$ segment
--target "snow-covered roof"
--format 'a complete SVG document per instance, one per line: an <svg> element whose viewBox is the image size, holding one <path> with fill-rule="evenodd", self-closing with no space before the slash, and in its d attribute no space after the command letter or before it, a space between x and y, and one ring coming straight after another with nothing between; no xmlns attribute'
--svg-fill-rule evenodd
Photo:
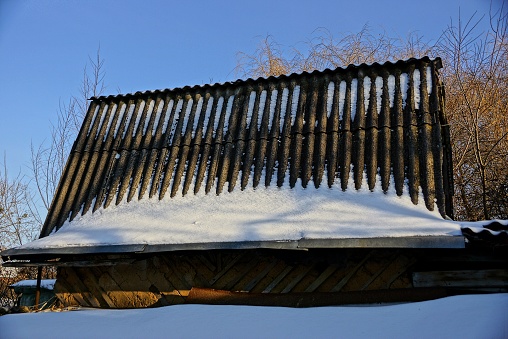
<svg viewBox="0 0 508 339"><path fill-rule="evenodd" d="M437 210L431 212L422 205L414 205L407 195L397 196L394 189L384 194L377 194L366 189L355 190L353 186L343 192L337 182L334 186L317 189L312 185L305 189L297 184L294 189L273 187L241 190L224 193L218 196L201 194L175 198L145 199L122 203L77 217L72 221L68 221L54 234L17 248L19 250L64 251L69 247L95 248L99 246L106 248L116 245L141 245L158 246L171 244L173 249L188 248L191 243L196 248L202 248L205 243L230 243L239 242L254 243L255 247L271 246L255 242L279 242L280 247L313 247L312 241L327 240L329 244L339 244L338 239L395 238L426 237L430 240L437 236L450 238L458 235L456 246L461 242L460 223L443 219ZM405 242L399 242L404 247L414 247ZM321 246L326 247L325 242L321 241ZM137 252L145 250L142 246ZM344 244L337 247L348 247Z"/></svg>
<svg viewBox="0 0 508 339"><path fill-rule="evenodd" d="M26 280L22 280L11 285L9 286L12 288L26 287L35 288L37 285L37 280L35 279L30 279ZM47 289L49 290L53 290L56 280L57 279L41 279L41 288Z"/></svg>
<svg viewBox="0 0 508 339"><path fill-rule="evenodd" d="M105 251L115 246L131 246L132 251L145 250L147 245L163 250L183 248L189 244L210 244L204 248L216 248L225 243L247 242L249 247L263 241L265 247L287 247L338 246L338 240L422 237L447 237L460 235L460 226L443 218L452 213L452 182L446 118L442 110L443 100L438 74L442 62L425 58L392 63L352 66L325 71L160 91L94 98L72 150L39 239L10 253L26 251L58 251L63 248ZM317 240L329 240L327 244Z"/></svg>

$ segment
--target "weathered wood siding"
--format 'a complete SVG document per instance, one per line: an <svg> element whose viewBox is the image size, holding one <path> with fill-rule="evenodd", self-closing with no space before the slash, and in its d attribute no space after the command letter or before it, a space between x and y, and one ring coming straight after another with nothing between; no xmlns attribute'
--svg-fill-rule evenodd
<svg viewBox="0 0 508 339"><path fill-rule="evenodd" d="M410 268L415 262L415 257L402 251L376 250L319 251L313 253L290 251L211 251L184 253L171 253L161 254L132 263L112 266L84 267L59 267L55 290L58 297L64 306L78 305L90 307L113 308L126 308L156 306L185 303L191 288L211 288L219 290L269 294L369 291L408 288L412 287Z"/></svg>
<svg viewBox="0 0 508 339"><path fill-rule="evenodd" d="M55 291L62 305L68 306L75 305L106 308L125 308L159 306L186 303L203 303L300 306L309 306L369 302L417 301L463 293L508 292L508 261L506 255L494 255L490 252L455 249L332 249L326 250L292 251L268 250L223 250L168 252L147 257L119 260L96 262L91 261L86 265L97 265L89 267L59 267Z"/></svg>

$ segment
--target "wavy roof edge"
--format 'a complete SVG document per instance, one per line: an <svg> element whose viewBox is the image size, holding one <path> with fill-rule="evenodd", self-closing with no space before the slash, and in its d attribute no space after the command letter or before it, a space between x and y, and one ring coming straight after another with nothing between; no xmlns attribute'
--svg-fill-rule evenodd
<svg viewBox="0 0 508 339"><path fill-rule="evenodd" d="M320 74L330 74L342 71L345 73L364 68L381 68L406 66L413 63L422 62L434 62L437 69L443 68L440 56L433 59L427 56L420 58L411 58L404 60L399 60L394 62L388 61L382 64L375 62L371 64L362 63L358 65L351 64L345 67L338 67L335 69L314 70L310 72L305 71L300 73L282 74L284 75L264 77L241 79L219 83L196 85L153 90L137 91L133 93L129 93L94 97L89 98L89 100L110 100L116 98L128 97L142 95L148 95L166 93L176 91L191 91L199 89L212 89L217 87L234 85L241 83L267 81L277 81L283 79L290 79L301 76Z"/></svg>

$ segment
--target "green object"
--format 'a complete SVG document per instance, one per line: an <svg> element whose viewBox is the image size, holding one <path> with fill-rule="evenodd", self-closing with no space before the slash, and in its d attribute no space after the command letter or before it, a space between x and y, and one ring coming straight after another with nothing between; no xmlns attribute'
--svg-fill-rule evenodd
<svg viewBox="0 0 508 339"><path fill-rule="evenodd" d="M36 280L24 280L10 286L18 296L18 306L24 306L31 307L35 306L36 291L37 289ZM41 285L40 294L39 309L46 309L52 306L55 302L56 298L53 288L54 284L54 280L42 280Z"/></svg>

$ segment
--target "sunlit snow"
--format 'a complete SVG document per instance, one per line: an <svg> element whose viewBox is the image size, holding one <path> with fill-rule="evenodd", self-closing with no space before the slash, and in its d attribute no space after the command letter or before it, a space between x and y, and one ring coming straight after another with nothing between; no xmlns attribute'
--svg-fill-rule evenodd
<svg viewBox="0 0 508 339"><path fill-rule="evenodd" d="M436 300L394 305L376 305L341 307L322 307L299 309L276 307L235 306L209 305L181 305L155 308L128 310L104 310L82 309L66 312L49 312L18 314L12 314L0 317L0 337L5 338L156 338L434 338L508 338L508 294L490 294L488 295L467 295L450 297Z"/></svg>
<svg viewBox="0 0 508 339"><path fill-rule="evenodd" d="M218 195L201 193L162 199L144 199L126 202L77 217L71 222L67 221L57 232L49 236L24 245L20 248L37 248L81 246L143 244L172 244L253 241L285 241L307 239L332 239L425 236L461 236L460 223L443 219L437 210L429 212L423 203L414 206L407 193L399 198L392 189L384 194L378 186L373 193L367 189L355 190L351 181L349 190L341 191L338 181L329 189L324 182L318 190L311 181L306 190L298 182L293 189L272 187L248 188Z"/></svg>

